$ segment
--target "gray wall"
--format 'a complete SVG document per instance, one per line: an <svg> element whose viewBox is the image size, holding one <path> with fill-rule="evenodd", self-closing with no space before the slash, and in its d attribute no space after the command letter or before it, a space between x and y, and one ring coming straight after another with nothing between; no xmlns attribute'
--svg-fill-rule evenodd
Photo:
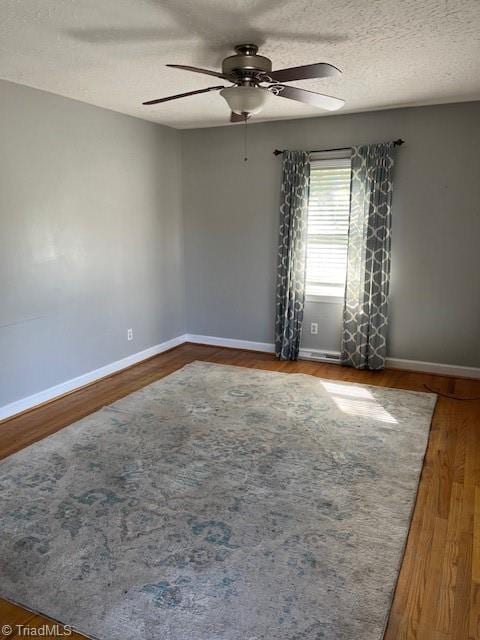
<svg viewBox="0 0 480 640"><path fill-rule="evenodd" d="M180 132L0 80L0 406L42 390L186 332L272 343L281 160L271 154L273 147L324 148L403 137L408 143L399 150L395 176L390 347L390 356L480 367L480 274L478 252L480 233L478 161L480 103L441 106L249 125L249 162L243 162L243 126ZM303 347L338 350L340 341L341 305L309 302L306 309ZM319 321L319 336L309 336L309 322ZM125 331L134 329L134 340L128 343Z"/></svg>
<svg viewBox="0 0 480 640"><path fill-rule="evenodd" d="M193 333L265 342L273 342L274 295L281 159L271 155L274 148L309 149L339 147L403 137L407 142L398 152L395 173L390 337L389 355L393 357L480 367L480 269L479 250L480 228L480 187L478 150L480 146L480 103L458 104L249 125L249 162L243 163L243 126L182 131L183 201L185 236L187 310L187 330ZM338 350L341 326L341 306L332 304L309 303L306 310L303 347ZM319 336L309 336L309 322L316 320L320 323Z"/></svg>
<svg viewBox="0 0 480 640"><path fill-rule="evenodd" d="M184 292L179 133L171 129L0 80L0 405L19 399L173 337L184 333ZM135 340L127 343L127 331L131 326Z"/></svg>

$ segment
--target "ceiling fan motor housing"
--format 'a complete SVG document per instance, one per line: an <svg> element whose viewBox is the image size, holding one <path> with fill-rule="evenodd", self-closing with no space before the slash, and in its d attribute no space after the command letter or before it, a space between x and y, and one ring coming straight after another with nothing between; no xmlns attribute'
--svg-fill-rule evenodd
<svg viewBox="0 0 480 640"><path fill-rule="evenodd" d="M222 73L226 75L234 74L243 75L247 75L251 72L265 72L267 73L272 71L272 65L271 60L263 56L257 55L258 47L252 44L244 44L235 47L236 55L230 56L224 59L222 63Z"/></svg>

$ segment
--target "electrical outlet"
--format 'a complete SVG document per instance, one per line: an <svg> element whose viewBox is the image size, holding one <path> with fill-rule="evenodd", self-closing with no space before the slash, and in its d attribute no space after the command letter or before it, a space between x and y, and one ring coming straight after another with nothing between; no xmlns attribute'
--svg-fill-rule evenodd
<svg viewBox="0 0 480 640"><path fill-rule="evenodd" d="M312 335L317 335L318 333L318 323L316 322L311 322L311 328L310 330Z"/></svg>
<svg viewBox="0 0 480 640"><path fill-rule="evenodd" d="M134 329L131 328L127 329L127 339L128 341L132 341L133 339L133 330Z"/></svg>

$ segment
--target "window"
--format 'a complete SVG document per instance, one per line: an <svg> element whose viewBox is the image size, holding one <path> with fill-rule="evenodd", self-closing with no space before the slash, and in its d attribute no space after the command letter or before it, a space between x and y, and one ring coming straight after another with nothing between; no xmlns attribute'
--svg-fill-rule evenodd
<svg viewBox="0 0 480 640"><path fill-rule="evenodd" d="M347 262L350 192L350 180L351 162L350 158L326 158L311 160L310 190L308 210L306 288L307 299L330 301L343 300L344 296Z"/></svg>

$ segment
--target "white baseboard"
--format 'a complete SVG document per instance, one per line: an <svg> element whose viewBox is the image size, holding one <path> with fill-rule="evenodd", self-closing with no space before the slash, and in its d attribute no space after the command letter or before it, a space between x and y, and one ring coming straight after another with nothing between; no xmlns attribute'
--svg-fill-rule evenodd
<svg viewBox="0 0 480 640"><path fill-rule="evenodd" d="M455 377L480 378L480 368L473 367L395 358L386 358L386 368L399 369ZM205 344L213 346L226 347L274 353L274 344L270 343L256 342L211 336L187 334L187 341L194 343ZM311 360L339 364L340 352L326 349L309 349L301 348L299 354L300 359Z"/></svg>
<svg viewBox="0 0 480 640"><path fill-rule="evenodd" d="M126 368L132 365L168 350L187 341L187 335L182 335L156 345L121 359L97 369L29 396L0 407L0 421L8 418L70 392L102 378Z"/></svg>
<svg viewBox="0 0 480 640"><path fill-rule="evenodd" d="M480 368L429 362L386 357L386 368L403 370L455 377L474 378L480 378ZM336 364L340 364L340 352L314 349L301 349L299 355L300 359L312 360Z"/></svg>
<svg viewBox="0 0 480 640"><path fill-rule="evenodd" d="M97 369L29 396L0 407L0 421L8 418L70 392L128 367L186 342L272 353L274 353L274 344L193 334L184 334L126 357ZM386 368L428 373L447 376L480 379L480 368L395 358L386 358ZM312 349L300 349L300 358L303 359L338 364L339 352L326 350Z"/></svg>
<svg viewBox="0 0 480 640"><path fill-rule="evenodd" d="M242 349L265 352L274 353L275 349L274 344L269 343L249 341L227 338L209 336L193 334L186 334L186 340L192 343L223 347Z"/></svg>
<svg viewBox="0 0 480 640"><path fill-rule="evenodd" d="M465 366L420 361L387 357L386 362L386 367L392 369L397 369L448 376L454 377L473 378L477 379L480 378L480 368Z"/></svg>

